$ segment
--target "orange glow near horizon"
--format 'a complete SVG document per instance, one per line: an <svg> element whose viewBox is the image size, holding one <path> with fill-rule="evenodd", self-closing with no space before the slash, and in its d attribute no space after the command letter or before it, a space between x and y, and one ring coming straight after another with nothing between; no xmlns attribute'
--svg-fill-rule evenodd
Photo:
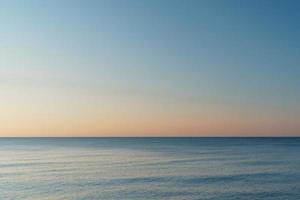
<svg viewBox="0 0 300 200"><path fill-rule="evenodd" d="M234 106L235 107L208 103L203 102L203 105L191 104L179 104L175 101L158 102L153 99L135 99L135 101L120 100L117 96L112 95L100 96L95 96L91 98L76 96L70 93L64 98L56 94L46 93L43 97L33 98L29 91L5 94L10 100L2 104L0 116L1 121L0 132L0 137L86 137L90 136L95 137L142 136L283 136L282 133L286 133L286 136L295 136L300 128L295 117L291 118L290 113L285 113L284 111L264 110ZM23 97L18 99L17 96Z"/></svg>

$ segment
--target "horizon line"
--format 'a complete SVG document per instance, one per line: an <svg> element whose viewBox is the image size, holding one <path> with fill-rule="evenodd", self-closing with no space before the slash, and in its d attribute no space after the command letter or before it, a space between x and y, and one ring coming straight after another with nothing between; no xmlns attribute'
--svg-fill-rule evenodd
<svg viewBox="0 0 300 200"><path fill-rule="evenodd" d="M27 139L34 138L43 138L48 139L46 138L52 139L50 138L75 139L81 139L79 138L85 139L83 138L89 139L87 138L95 139L99 138L99 139L103 138L104 139L122 138L126 139L127 138L150 138L148 139L155 138L171 138L169 139L174 138L300 138L300 136L0 136L0 139L4 139L25 138L23 139L29 138Z"/></svg>

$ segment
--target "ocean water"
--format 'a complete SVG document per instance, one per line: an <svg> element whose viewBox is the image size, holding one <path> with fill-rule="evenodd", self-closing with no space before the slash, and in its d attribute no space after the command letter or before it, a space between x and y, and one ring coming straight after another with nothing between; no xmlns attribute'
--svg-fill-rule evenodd
<svg viewBox="0 0 300 200"><path fill-rule="evenodd" d="M295 200L300 199L300 138L26 138L1 138L0 143L0 200L79 200L126 199L131 200L142 199L159 200L163 199L182 200L194 200L198 199L209 200L264 200L268 199L277 200Z"/></svg>

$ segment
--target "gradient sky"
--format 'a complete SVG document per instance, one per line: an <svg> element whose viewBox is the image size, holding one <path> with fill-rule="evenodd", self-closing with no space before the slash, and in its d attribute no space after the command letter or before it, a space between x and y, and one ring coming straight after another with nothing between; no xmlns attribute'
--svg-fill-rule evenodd
<svg viewBox="0 0 300 200"><path fill-rule="evenodd" d="M291 1L201 0L123 0L97 0L93 1L39 0L0 0L0 136L258 136L300 136L300 1Z"/></svg>

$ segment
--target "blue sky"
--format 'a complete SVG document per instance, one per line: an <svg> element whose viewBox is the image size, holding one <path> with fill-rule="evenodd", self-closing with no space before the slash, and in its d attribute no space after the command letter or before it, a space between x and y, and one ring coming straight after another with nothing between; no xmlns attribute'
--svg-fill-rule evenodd
<svg viewBox="0 0 300 200"><path fill-rule="evenodd" d="M11 113L11 119L2 132L14 134L44 133L71 134L74 123L82 122L85 126L78 135L84 135L86 130L94 135L117 134L134 132L149 135L153 130L145 125L137 129L127 127L128 123L124 118L128 119L132 124L148 124L159 127L153 131L158 135L206 135L209 131L213 135L279 135L298 135L300 130L296 118L300 116L300 65L299 53L300 43L299 2L293 1L148 1L127 0L123 1L6 1L0 0L0 77L2 94L5 100L1 106ZM39 124L40 128L34 129L24 126L17 130L11 127L21 119L24 113L33 117L27 124ZM116 130L109 128L102 131L101 127L110 127L112 123L95 116L110 116L112 121L123 124L123 129ZM218 126L219 129L211 131L200 124L206 119L205 127ZM115 120L115 116L119 116L118 104L125 115ZM184 126L174 126L174 121L183 121ZM56 123L57 118L63 118L64 124ZM39 121L39 116L44 116L47 122ZM88 129L90 121L94 121L91 130ZM92 105L91 110L85 110L86 105ZM74 119L67 114L72 109ZM234 115L232 120L223 118ZM4 112L0 117L8 119ZM103 125L94 125L102 120ZM155 116L161 116L155 121Z"/></svg>

